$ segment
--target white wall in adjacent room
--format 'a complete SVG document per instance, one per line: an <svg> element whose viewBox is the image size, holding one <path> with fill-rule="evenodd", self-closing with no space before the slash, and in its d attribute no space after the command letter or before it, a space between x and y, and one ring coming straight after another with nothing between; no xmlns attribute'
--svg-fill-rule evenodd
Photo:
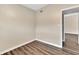
<svg viewBox="0 0 79 59"><path fill-rule="evenodd" d="M64 15L64 32L67 33L74 34L78 34L78 13L71 13L73 14L68 14Z"/></svg>

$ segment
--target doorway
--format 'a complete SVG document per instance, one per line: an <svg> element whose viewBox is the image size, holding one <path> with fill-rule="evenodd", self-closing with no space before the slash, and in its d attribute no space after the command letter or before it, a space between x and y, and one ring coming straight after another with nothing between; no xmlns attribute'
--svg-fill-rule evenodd
<svg viewBox="0 0 79 59"><path fill-rule="evenodd" d="M78 22L79 16L79 7L76 8L68 9L67 10L63 10L62 15L62 37L63 41L62 39L63 44L63 48L69 50L73 51L77 53L79 53L79 47L78 40L79 34L78 27L79 29L78 24L79 20Z"/></svg>

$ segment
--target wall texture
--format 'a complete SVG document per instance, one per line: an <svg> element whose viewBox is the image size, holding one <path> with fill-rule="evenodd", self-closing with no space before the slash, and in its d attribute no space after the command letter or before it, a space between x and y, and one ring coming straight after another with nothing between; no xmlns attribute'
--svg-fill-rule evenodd
<svg viewBox="0 0 79 59"><path fill-rule="evenodd" d="M56 5L48 5L48 6L41 9L41 12L39 9L37 12L37 24L36 35L37 33L36 37L41 40L48 42L60 47L62 46L62 26L61 28L62 24L62 16L61 9L67 8L72 6L76 6L74 5L69 4L71 5L58 5L54 4Z"/></svg>
<svg viewBox="0 0 79 59"><path fill-rule="evenodd" d="M20 5L0 5L0 51L2 51L10 48L23 43L26 42L27 42L35 38L35 28L34 23L35 25L34 21L35 23L34 19L35 21L35 12L31 10Z"/></svg>

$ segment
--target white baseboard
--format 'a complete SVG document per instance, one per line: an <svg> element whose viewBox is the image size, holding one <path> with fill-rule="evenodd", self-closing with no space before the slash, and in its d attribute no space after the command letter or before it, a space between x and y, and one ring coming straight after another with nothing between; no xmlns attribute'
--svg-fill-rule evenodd
<svg viewBox="0 0 79 59"><path fill-rule="evenodd" d="M48 42L38 39L35 39L35 40L46 43L47 44L54 46L61 48L62 48L62 46L55 44Z"/></svg>
<svg viewBox="0 0 79 59"><path fill-rule="evenodd" d="M22 44L16 46L8 49L1 52L0 55L12 50L22 46L24 45L32 42L36 40L34 38L33 40L26 42Z"/></svg>
<svg viewBox="0 0 79 59"><path fill-rule="evenodd" d="M22 44L16 46L8 49L1 52L0 55L12 50L22 46L26 44L30 43L36 40L42 42L43 42L47 44L52 45L57 47L62 48L62 46L55 44L48 42L38 39L33 39L33 40L26 42Z"/></svg>

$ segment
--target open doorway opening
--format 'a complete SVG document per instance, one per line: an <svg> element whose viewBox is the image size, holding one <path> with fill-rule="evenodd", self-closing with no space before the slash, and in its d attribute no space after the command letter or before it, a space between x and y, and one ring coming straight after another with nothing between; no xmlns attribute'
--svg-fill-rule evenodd
<svg viewBox="0 0 79 59"><path fill-rule="evenodd" d="M67 50L73 51L77 53L79 53L79 47L78 40L79 34L78 27L79 29L78 24L79 20L78 22L79 18L79 7L75 7L77 8L66 9L68 10L63 10L62 15L62 37L63 41L62 39L63 43L63 48Z"/></svg>

